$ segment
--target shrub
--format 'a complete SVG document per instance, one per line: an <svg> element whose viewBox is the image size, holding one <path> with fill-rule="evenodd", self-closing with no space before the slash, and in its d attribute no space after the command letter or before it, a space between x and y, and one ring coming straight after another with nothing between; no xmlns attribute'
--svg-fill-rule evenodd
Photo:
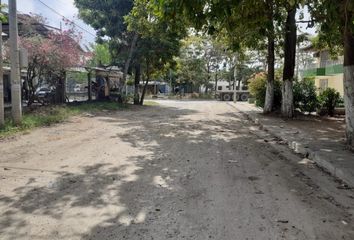
<svg viewBox="0 0 354 240"><path fill-rule="evenodd" d="M249 80L248 88L249 87L250 94L255 98L256 104L256 105L260 107L264 107L266 92L266 74L264 73L260 73L255 75Z"/></svg>
<svg viewBox="0 0 354 240"><path fill-rule="evenodd" d="M339 108L344 108L345 107L344 100L341 96L337 103L336 107Z"/></svg>
<svg viewBox="0 0 354 240"><path fill-rule="evenodd" d="M265 73L257 73L259 74L255 74L248 82L250 83L248 85L251 96L255 99L256 103L256 105L260 107L264 107L266 94L267 76ZM274 84L274 101L273 108L275 109L279 109L281 105L281 81L276 77Z"/></svg>
<svg viewBox="0 0 354 240"><path fill-rule="evenodd" d="M134 86L134 80L133 79L129 79L126 81L126 85L129 86Z"/></svg>
<svg viewBox="0 0 354 240"><path fill-rule="evenodd" d="M296 81L293 88L294 94L294 104L295 108L297 108L301 110L301 112L314 112L316 109L318 105L318 101L317 97L316 90L315 82L313 78L305 78L301 81L297 82Z"/></svg>
<svg viewBox="0 0 354 240"><path fill-rule="evenodd" d="M214 95L210 93L192 93L191 98L194 99L204 99L208 100L210 99L214 99Z"/></svg>
<svg viewBox="0 0 354 240"><path fill-rule="evenodd" d="M333 116L334 116L335 110L335 108L340 101L341 98L339 92L332 88L328 88L321 93L320 92L319 99L318 97L320 104L321 108L327 109L326 110L328 115Z"/></svg>

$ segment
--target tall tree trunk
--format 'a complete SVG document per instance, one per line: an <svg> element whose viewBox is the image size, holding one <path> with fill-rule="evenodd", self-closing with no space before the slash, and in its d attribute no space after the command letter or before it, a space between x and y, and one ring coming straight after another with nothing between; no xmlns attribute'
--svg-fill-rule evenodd
<svg viewBox="0 0 354 240"><path fill-rule="evenodd" d="M0 128L2 128L3 127L5 123L4 114L4 90L3 73L3 53L2 49L3 43L2 36L0 36ZM2 33L2 23L0 20L0 33ZM0 4L1 4L1 0L0 0Z"/></svg>
<svg viewBox="0 0 354 240"><path fill-rule="evenodd" d="M274 103L274 87L275 65L275 43L274 36L273 15L274 8L273 4L273 0L267 0L268 10L268 16L270 24L271 24L270 27L268 35L268 49L267 62L268 68L267 81L266 92L265 103L263 111L266 114L272 112Z"/></svg>
<svg viewBox="0 0 354 240"><path fill-rule="evenodd" d="M91 78L92 74L91 70L88 70L87 78L88 88L88 101L92 101L92 85Z"/></svg>
<svg viewBox="0 0 354 240"><path fill-rule="evenodd" d="M123 73L123 78L121 83L120 81L120 96L118 100L121 104L123 101L123 99L122 99L124 87L126 83L127 76L131 61L132 61L133 54L135 50L138 38L138 36L139 36L137 32L135 32L131 43L127 60L126 60Z"/></svg>
<svg viewBox="0 0 354 240"><path fill-rule="evenodd" d="M147 87L149 82L149 78L147 78L143 88L141 97L140 101L140 105L143 105L144 104L144 100L146 92Z"/></svg>
<svg viewBox="0 0 354 240"><path fill-rule="evenodd" d="M214 94L215 100L217 98L217 94L218 82L218 71L217 69L215 76L215 96Z"/></svg>
<svg viewBox="0 0 354 240"><path fill-rule="evenodd" d="M141 74L141 65L139 64L138 63L135 67L135 73L134 90L134 105L139 105L140 103L139 89Z"/></svg>
<svg viewBox="0 0 354 240"><path fill-rule="evenodd" d="M354 151L354 34L350 27L352 25L349 21L352 17L354 13L352 12L347 12L346 16L348 21L347 22L344 29L344 97L346 113L346 131L347 143L350 148Z"/></svg>
<svg viewBox="0 0 354 240"><path fill-rule="evenodd" d="M282 109L281 107L282 116L286 118L292 118L294 113L293 90L293 85L295 66L296 44L297 31L296 22L295 15L296 17L296 6L292 7L294 8L288 10L287 14L285 39L284 50L285 57L284 60L283 81L282 92Z"/></svg>
<svg viewBox="0 0 354 240"><path fill-rule="evenodd" d="M66 74L67 73L63 72L57 81L55 95L55 100L56 104L62 104L66 102Z"/></svg>
<svg viewBox="0 0 354 240"><path fill-rule="evenodd" d="M146 75L147 77L146 82L143 89L140 102L140 105L143 105L146 92L147 87L150 80L150 67L149 62L150 61L146 60Z"/></svg>

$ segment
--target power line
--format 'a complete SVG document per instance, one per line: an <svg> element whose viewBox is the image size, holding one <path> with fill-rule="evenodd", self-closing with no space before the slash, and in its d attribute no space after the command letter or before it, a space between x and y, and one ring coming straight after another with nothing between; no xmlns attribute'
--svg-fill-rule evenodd
<svg viewBox="0 0 354 240"><path fill-rule="evenodd" d="M73 21L64 16L53 8L48 5L41 0L38 0L40 3L49 9L53 12L60 16L64 19L72 23L77 27L94 37L95 37L97 36L84 28L80 26Z"/></svg>

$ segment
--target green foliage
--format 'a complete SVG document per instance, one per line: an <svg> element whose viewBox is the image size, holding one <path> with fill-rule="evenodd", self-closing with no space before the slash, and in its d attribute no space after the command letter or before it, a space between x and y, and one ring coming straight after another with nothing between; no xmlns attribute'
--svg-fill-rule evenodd
<svg viewBox="0 0 354 240"><path fill-rule="evenodd" d="M128 79L126 83L127 86L134 86L134 80L132 79Z"/></svg>
<svg viewBox="0 0 354 240"><path fill-rule="evenodd" d="M4 10L7 10L7 5L3 4L0 4L0 21L3 22L7 22L8 20L6 15L4 14L3 13Z"/></svg>
<svg viewBox="0 0 354 240"><path fill-rule="evenodd" d="M226 49L224 43L204 35L193 34L182 40L182 46L180 52L180 56L176 59L177 63L176 75L178 84L186 84L198 87L203 85L209 89L214 85L210 82L214 82L216 77L219 79L223 77L227 67L234 65L232 61L234 55ZM232 72L233 77L233 69Z"/></svg>
<svg viewBox="0 0 354 240"><path fill-rule="evenodd" d="M175 24L167 25L155 10L154 5L150 1L144 0L135 0L131 12L124 18L129 31L138 33L140 37L137 46L134 56L134 62L140 64L145 69L145 73L149 75L153 75L160 72L165 69L165 65L173 62L174 57L178 55L180 47L180 40L186 35L186 30L179 24Z"/></svg>
<svg viewBox="0 0 354 240"><path fill-rule="evenodd" d="M158 102L152 101L144 101L144 106L151 106L149 107L155 106L159 106L160 104Z"/></svg>
<svg viewBox="0 0 354 240"><path fill-rule="evenodd" d="M327 89L320 93L319 98L320 106L325 109L326 109L328 115L333 116L334 116L335 110L335 108L340 101L341 99L339 92L332 88L327 88Z"/></svg>
<svg viewBox="0 0 354 240"><path fill-rule="evenodd" d="M344 108L345 106L344 100L341 96L337 103L336 107L339 108Z"/></svg>
<svg viewBox="0 0 354 240"><path fill-rule="evenodd" d="M215 97L214 95L209 93L205 94L206 93L201 93L199 94L195 93L191 95L191 98L194 99L209 100L214 99Z"/></svg>
<svg viewBox="0 0 354 240"><path fill-rule="evenodd" d="M92 26L96 30L98 31L98 37L103 37L107 36L111 38L118 39L123 39L125 38L124 34L126 33L127 26L124 21L124 17L129 14L132 9L133 5L133 0L104 0L106 1L98 0L75 0L75 4L79 11L79 15L82 20L86 23Z"/></svg>
<svg viewBox="0 0 354 240"><path fill-rule="evenodd" d="M281 36L282 24L284 21L284 9L290 5L300 4L300 1L270 0L265 1L253 0L246 1L214 0L186 1L184 0L161 0L155 1L159 8L162 15L168 20L184 17L188 20L189 26L197 29L219 38L223 38L228 44L228 48L234 51L239 51L244 48L261 49L266 49L266 37L271 36L276 39Z"/></svg>
<svg viewBox="0 0 354 240"><path fill-rule="evenodd" d="M112 59L110 51L108 42L105 42L101 44L95 44L91 46L93 51L93 55L92 60L90 64L92 66L107 66L111 65L112 61Z"/></svg>
<svg viewBox="0 0 354 240"><path fill-rule="evenodd" d="M317 46L324 46L330 50L332 54L337 55L338 53L340 54L344 46L343 35L346 25L352 33L354 30L354 2L349 0L345 1L331 0L318 0L314 1L310 1L308 2L312 17L319 27L319 34L318 39L315 39Z"/></svg>
<svg viewBox="0 0 354 240"><path fill-rule="evenodd" d="M249 79L249 83L248 85L251 96L253 96L256 100L256 105L260 107L264 107L265 102L266 90L266 86L267 82L266 78L266 74L262 73L258 74L256 74L253 78Z"/></svg>
<svg viewBox="0 0 354 240"><path fill-rule="evenodd" d="M191 58L187 58L185 59L177 59L177 68L178 80L177 80L179 84L191 84L195 86L199 87L206 82L208 78L205 69L205 62L203 59Z"/></svg>
<svg viewBox="0 0 354 240"><path fill-rule="evenodd" d="M315 82L313 78L306 78L301 81L295 82L293 89L294 93L294 104L295 108L299 108L302 112L308 112L310 113L315 111L318 105Z"/></svg>
<svg viewBox="0 0 354 240"><path fill-rule="evenodd" d="M80 83L81 84L87 83L87 73L83 72L78 72L68 71L66 76L67 76L68 83L69 81L70 83L72 79L72 84ZM70 85L69 82L68 84Z"/></svg>
<svg viewBox="0 0 354 240"><path fill-rule="evenodd" d="M129 33L127 29L127 24L124 19L132 10L134 1L130 0L75 0L75 4L79 11L79 17L86 23L96 30L97 34L97 42L100 44L104 44L106 37L108 40L109 49L112 60L112 65L123 67L129 55L129 50L134 34Z"/></svg>
<svg viewBox="0 0 354 240"><path fill-rule="evenodd" d="M264 107L266 94L267 79L267 75L264 73L257 73L259 74L255 74L252 78L248 80L248 85L251 96L255 98L256 102L256 105L260 107ZM279 109L281 104L281 82L279 74L278 75L275 80L274 85L274 103L273 105L274 109Z"/></svg>

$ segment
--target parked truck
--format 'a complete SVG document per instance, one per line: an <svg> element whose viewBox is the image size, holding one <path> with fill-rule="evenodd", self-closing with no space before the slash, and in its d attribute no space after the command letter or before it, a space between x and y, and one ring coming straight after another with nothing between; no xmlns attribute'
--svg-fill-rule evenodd
<svg viewBox="0 0 354 240"><path fill-rule="evenodd" d="M235 91L234 90L234 85L232 84L221 84L217 86L217 91L216 91L218 96L221 101L231 101L233 100ZM241 84L240 86L236 86L236 100L239 101L247 101L249 97L249 92L246 87L245 87Z"/></svg>

